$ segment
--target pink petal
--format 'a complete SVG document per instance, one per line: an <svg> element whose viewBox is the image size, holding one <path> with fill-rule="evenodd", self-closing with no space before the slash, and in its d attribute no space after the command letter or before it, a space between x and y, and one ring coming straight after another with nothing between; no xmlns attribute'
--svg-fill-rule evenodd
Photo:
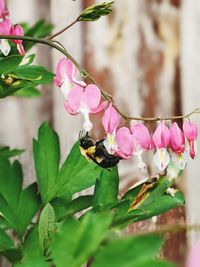
<svg viewBox="0 0 200 267"><path fill-rule="evenodd" d="M64 81L67 77L67 72L68 60L66 58L62 58L64 59L61 59L57 65L56 70L56 76L54 80L55 84L59 87L61 86Z"/></svg>
<svg viewBox="0 0 200 267"><path fill-rule="evenodd" d="M64 106L67 112L72 115L75 115L79 112L75 112L74 109L73 111L69 104L67 100L64 102Z"/></svg>
<svg viewBox="0 0 200 267"><path fill-rule="evenodd" d="M73 113L77 113L79 111L81 104L84 92L84 89L81 87L77 85L76 86L72 88L69 92L68 97L68 103L70 107L73 112Z"/></svg>
<svg viewBox="0 0 200 267"><path fill-rule="evenodd" d="M153 139L154 143L157 148L167 148L168 145L170 141L170 132L168 128L165 124L164 121L160 123L155 131L153 135Z"/></svg>
<svg viewBox="0 0 200 267"><path fill-rule="evenodd" d="M54 81L56 85L60 87L65 80L68 79L72 82L76 84L81 86L85 86L86 85L85 82L76 80L75 75L76 77L77 69L73 63L69 60L66 58L64 58L59 61L59 62L56 69L56 77Z"/></svg>
<svg viewBox="0 0 200 267"><path fill-rule="evenodd" d="M120 117L118 113L114 107L113 107L111 103L108 108L106 110L103 116L102 121L103 126L106 132L107 133L111 133L111 135L114 131L119 125L120 121Z"/></svg>
<svg viewBox="0 0 200 267"><path fill-rule="evenodd" d="M105 109L108 103L108 101L103 101L98 107L98 108L94 110L90 110L90 113L96 114L100 112Z"/></svg>
<svg viewBox="0 0 200 267"><path fill-rule="evenodd" d="M138 124L135 124L131 126L131 130L133 135L141 146L146 149L150 149L151 145L151 138L148 130L145 125L141 123L136 123Z"/></svg>
<svg viewBox="0 0 200 267"><path fill-rule="evenodd" d="M93 84L88 85L85 89L84 94L84 100L86 103L88 108L93 111L93 114L95 111L98 107L100 103L101 99L101 92L99 88L95 85Z"/></svg>
<svg viewBox="0 0 200 267"><path fill-rule="evenodd" d="M24 32L23 28L19 25L15 25L17 26L13 26L11 29L11 35L22 36L24 36ZM22 40L12 40L13 43L18 44L22 44Z"/></svg>
<svg viewBox="0 0 200 267"><path fill-rule="evenodd" d="M199 267L200 265L200 240L199 240L192 249L189 254L189 257L188 258L186 267Z"/></svg>
<svg viewBox="0 0 200 267"><path fill-rule="evenodd" d="M23 45L21 44L17 44L17 48L19 52L20 55L24 56L25 55L25 51Z"/></svg>
<svg viewBox="0 0 200 267"><path fill-rule="evenodd" d="M0 18L1 18L5 17L9 15L9 13L5 4L5 0L0 0Z"/></svg>
<svg viewBox="0 0 200 267"><path fill-rule="evenodd" d="M183 125L183 131L185 135L188 140L189 141L196 140L198 133L198 129L196 124L194 123L188 122L184 122Z"/></svg>
<svg viewBox="0 0 200 267"><path fill-rule="evenodd" d="M11 34L12 24L11 20L7 18L8 19L4 19L1 23L0 21L0 34L3 35L9 35Z"/></svg>
<svg viewBox="0 0 200 267"><path fill-rule="evenodd" d="M116 134L116 142L118 147L117 154L124 158L130 158L133 154L134 150L133 139L129 128L125 127L123 127L119 129Z"/></svg>
<svg viewBox="0 0 200 267"><path fill-rule="evenodd" d="M176 153L183 153L185 149L185 140L184 135L182 131L177 124L178 123L173 123L170 129L170 135L171 133L170 140L170 146L173 152L174 151Z"/></svg>

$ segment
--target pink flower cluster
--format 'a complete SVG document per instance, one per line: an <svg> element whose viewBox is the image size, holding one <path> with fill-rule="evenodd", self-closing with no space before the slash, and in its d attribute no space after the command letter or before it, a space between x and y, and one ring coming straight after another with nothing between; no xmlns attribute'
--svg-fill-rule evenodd
<svg viewBox="0 0 200 267"><path fill-rule="evenodd" d="M146 164L143 162L142 155L144 151L155 150L154 159L154 163L161 172L166 169L171 159L174 159L175 162L180 169L184 169L187 161L187 154L186 139L188 144L190 157L193 159L196 154L196 141L198 133L198 127L193 123L184 121L182 130L175 121L168 129L168 127L163 120L158 125L154 133L150 134L146 126L142 123L136 123L131 125L130 128L126 127L120 127L120 116L114 107L106 101L102 102L101 99L101 91L96 85L92 84L86 85L85 82L76 78L77 73L77 69L71 61L65 58L60 60L57 66L55 79L54 80L56 85L60 87L65 97L65 109L72 115L82 113L84 117L84 122L83 127L88 133L92 128L92 124L89 117L90 113L96 114L103 110L105 110L104 114L102 118L102 122L106 135L104 140L104 144L109 154L116 155L124 159L128 159L134 156L136 156L138 160L138 165L141 170L145 172L146 170Z"/></svg>
<svg viewBox="0 0 200 267"><path fill-rule="evenodd" d="M0 0L0 35L12 35L23 36L24 34L23 28L19 25L13 25L11 21L8 16L9 16L9 13L7 8L5 4L5 0ZM2 53L6 56L10 53L11 47L8 40L1 39L0 42L0 49ZM22 40L12 40L12 42L16 44L20 55L25 55L25 51L22 42Z"/></svg>

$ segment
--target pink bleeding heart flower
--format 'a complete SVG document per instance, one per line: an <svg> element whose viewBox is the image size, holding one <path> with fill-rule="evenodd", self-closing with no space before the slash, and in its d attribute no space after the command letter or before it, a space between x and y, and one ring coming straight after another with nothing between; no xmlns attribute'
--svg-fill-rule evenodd
<svg viewBox="0 0 200 267"><path fill-rule="evenodd" d="M59 62L56 69L56 75L54 79L54 83L59 87L60 87L66 99L67 99L69 91L73 86L75 84L84 87L86 86L86 83L84 81L80 81L76 79L77 69L75 66L69 59L64 58L59 61Z"/></svg>
<svg viewBox="0 0 200 267"><path fill-rule="evenodd" d="M200 239L194 246L191 250L188 257L187 262L187 263L186 267L199 267L200 265Z"/></svg>
<svg viewBox="0 0 200 267"><path fill-rule="evenodd" d="M115 154L117 148L116 141L116 130L119 125L120 121L120 117L118 113L111 103L108 108L106 110L102 118L102 123L107 136L104 141L104 145L109 153L111 154Z"/></svg>
<svg viewBox="0 0 200 267"><path fill-rule="evenodd" d="M69 91L68 98L65 102L65 108L70 114L75 115L79 113L82 113L84 117L84 122L83 127L87 132L91 130L93 126L90 120L89 115L91 113L95 114L100 112L100 111L104 110L107 104L107 100L101 103L101 92L99 88L95 85L94 84L90 84L84 88L78 85L74 87Z"/></svg>
<svg viewBox="0 0 200 267"><path fill-rule="evenodd" d="M150 149L151 144L151 140L150 135L148 130L143 124L139 123L136 124L131 126L131 129L124 127L120 128L117 132L116 139L118 148L117 153L121 158L127 159L134 155L137 156L138 160L138 167L144 172L146 172L147 168L146 164L143 161L142 157L143 149Z"/></svg>
<svg viewBox="0 0 200 267"><path fill-rule="evenodd" d="M184 122L183 125L183 130L184 134L186 137L189 143L190 149L190 155L193 160L196 155L197 151L197 146L196 141L198 134L198 129L196 124L194 123L188 122Z"/></svg>
<svg viewBox="0 0 200 267"><path fill-rule="evenodd" d="M177 124L176 121L175 124L174 122L170 128L170 147L173 152L175 152L176 156L176 158L177 164L180 169L184 169L187 161L187 156L185 152L185 138L183 132Z"/></svg>
<svg viewBox="0 0 200 267"><path fill-rule="evenodd" d="M133 135L137 141L137 142L140 146L142 148L147 150L151 148L151 138L149 132L147 128L144 124L140 123L138 123L131 126L131 131Z"/></svg>
<svg viewBox="0 0 200 267"><path fill-rule="evenodd" d="M11 29L11 35L22 36L24 36L24 31L22 27L23 26L17 25L15 27L14 25ZM21 40L13 40L11 41L17 45L17 49L20 55L24 56L25 55L25 51L22 43L24 42Z"/></svg>
<svg viewBox="0 0 200 267"><path fill-rule="evenodd" d="M5 1L6 0L0 0L0 19L3 18L7 17L9 14L9 12L6 6Z"/></svg>
<svg viewBox="0 0 200 267"><path fill-rule="evenodd" d="M124 159L128 159L132 157L136 149L135 147L135 143L133 139L133 136L129 128L125 127L120 127L122 128L118 129L116 135L117 151L116 151L119 156Z"/></svg>
<svg viewBox="0 0 200 267"><path fill-rule="evenodd" d="M12 24L11 20L7 18L5 19L1 22L0 23L0 35L9 35L11 34ZM6 56L10 53L11 47L8 40L4 39L1 39L0 42L0 49L2 53Z"/></svg>
<svg viewBox="0 0 200 267"><path fill-rule="evenodd" d="M157 150L154 156L154 162L160 171L163 171L168 165L170 161L170 157L168 152L167 151L168 146L170 142L170 132L164 121L160 123L154 133L152 138Z"/></svg>
<svg viewBox="0 0 200 267"><path fill-rule="evenodd" d="M135 155L136 155L138 159L138 166L145 174L147 171L147 166L144 162L142 157L143 149L148 150L151 148L151 138L148 130L145 125L141 123L138 123L131 126L131 131L133 136L133 140L135 148L134 156Z"/></svg>

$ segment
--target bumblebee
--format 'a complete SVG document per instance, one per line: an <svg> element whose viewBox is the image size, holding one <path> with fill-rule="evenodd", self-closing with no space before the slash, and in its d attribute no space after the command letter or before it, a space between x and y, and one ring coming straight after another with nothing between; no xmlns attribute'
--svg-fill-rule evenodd
<svg viewBox="0 0 200 267"><path fill-rule="evenodd" d="M82 136L79 137L80 143L80 151L81 153L87 160L92 161L103 168L109 168L113 167L117 165L121 159L121 157L114 155L109 154L105 146L104 145L104 140L106 139L102 139L98 141L96 141L86 133L85 135L81 137Z"/></svg>

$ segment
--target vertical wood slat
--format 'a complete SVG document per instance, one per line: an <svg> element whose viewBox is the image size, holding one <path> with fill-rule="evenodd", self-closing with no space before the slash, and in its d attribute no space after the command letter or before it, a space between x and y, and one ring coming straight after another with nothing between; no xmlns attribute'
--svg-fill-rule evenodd
<svg viewBox="0 0 200 267"><path fill-rule="evenodd" d="M182 91L183 109L185 113L189 112L194 109L200 107L200 91L199 87L200 81L200 74L199 76L200 64L199 50L200 42L200 30L199 26L200 16L200 2L193 0L184 0L182 8L181 25L182 38L181 41L181 60L182 78L182 82L183 86ZM193 224L200 223L199 201L200 183L199 179L200 165L200 158L198 153L196 160L189 160L187 168L187 178L186 182L187 202L186 201L187 209L187 215L188 223ZM200 237L200 233L194 232L189 233L189 238L190 244L194 244ZM199 115L192 117L192 121L196 122L200 129L200 120ZM198 149L199 147L199 137L198 139Z"/></svg>

